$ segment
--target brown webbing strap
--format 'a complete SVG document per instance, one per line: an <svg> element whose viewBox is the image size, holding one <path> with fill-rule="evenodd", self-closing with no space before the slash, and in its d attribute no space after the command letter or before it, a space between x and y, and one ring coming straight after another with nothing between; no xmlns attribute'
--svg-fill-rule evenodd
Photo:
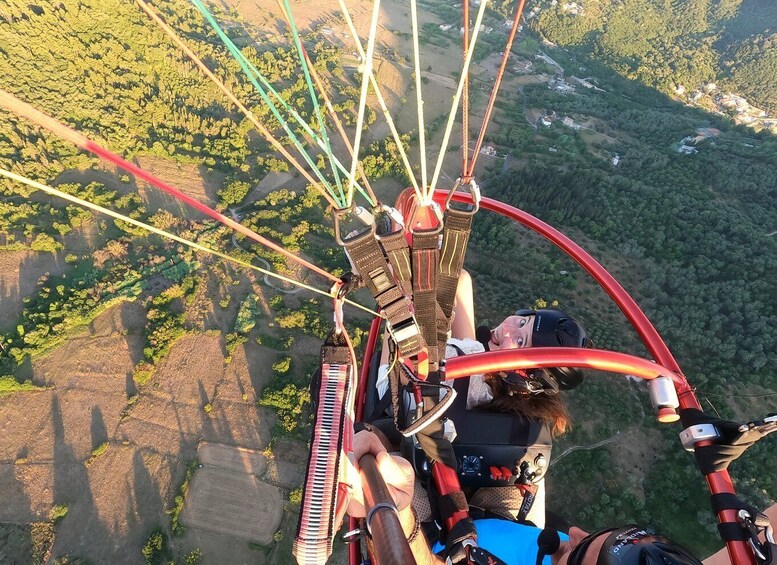
<svg viewBox="0 0 777 565"><path fill-rule="evenodd" d="M396 281L379 243L372 232L367 231L348 240L344 244L348 255L386 317L390 331L397 344L401 357L410 358L415 356L425 349L426 345L411 307L410 299Z"/></svg>
<svg viewBox="0 0 777 565"><path fill-rule="evenodd" d="M472 223L473 216L471 212L461 211L449 208L446 212L440 253L439 270L437 281L437 300L446 319L450 320L455 298L458 280L463 265Z"/></svg>
<svg viewBox="0 0 777 565"><path fill-rule="evenodd" d="M318 390L314 392L316 400L316 409L310 450L303 490L302 504L293 549L293 553L300 565L324 563L332 553L333 542L336 531L336 511L338 484L343 457L343 431L348 410L347 401L354 369L348 347L337 345L331 335L321 349L321 370Z"/></svg>
<svg viewBox="0 0 777 565"><path fill-rule="evenodd" d="M379 240L384 250L398 282L406 295L412 296L412 271L410 259L410 250L404 231L400 230L396 232L385 236L380 236Z"/></svg>
<svg viewBox="0 0 777 565"><path fill-rule="evenodd" d="M413 232L412 255L413 285L413 300L415 307L417 320L428 348L430 372L437 371L440 359L438 349L436 284L439 255L438 243L440 230Z"/></svg>

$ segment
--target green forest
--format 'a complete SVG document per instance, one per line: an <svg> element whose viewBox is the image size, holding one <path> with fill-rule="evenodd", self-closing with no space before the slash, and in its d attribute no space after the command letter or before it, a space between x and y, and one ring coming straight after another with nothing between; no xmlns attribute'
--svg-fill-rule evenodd
<svg viewBox="0 0 777 565"><path fill-rule="evenodd" d="M679 83L694 88L713 81L777 112L777 47L773 33L775 14L768 0L664 0L578 1L583 14L572 15L544 0L514 50L517 56L533 59L543 36L560 48L542 47L561 65L592 77L600 90L578 88L574 95L559 94L542 82L504 88L487 139L509 157L490 166L480 180L484 194L519 207L556 226L589 250L632 293L665 339L709 410L736 420L760 417L777 407L777 303L777 238L767 235L777 230L777 137L732 124L727 117L684 106L670 96ZM217 91L132 4L116 0L40 1L12 0L0 7L0 86L84 132L126 158L152 157L195 166L218 184L213 196L221 210L240 206L243 223L331 271L343 273L348 263L334 244L332 227L316 192L280 189L259 200L246 202L250 189L268 172L290 170ZM66 264L63 273L41 277L17 320L0 329L0 396L29 389L30 358L45 355L119 301L139 301L146 307L145 347L132 379L140 388L153 382L155 369L182 335L209 330L184 315L204 295L218 298L221 310L234 312L235 320L221 332L227 364L238 345L251 341L278 352L273 381L257 403L279 411L273 437L305 438L311 352L295 348L295 336L324 337L332 316L317 298L286 304L280 294L269 299L273 318L264 320L251 291L234 297L239 277L219 264L121 222L113 222L3 180L0 184L0 253L56 254ZM626 521L646 522L704 555L720 547L704 484L677 440L677 427L655 424L644 386L596 375L568 396L575 428L556 446L557 452L622 434L641 444L643 429L653 443L642 476L635 476L616 449L576 451L550 472L548 506L588 529ZM515 308L555 302L585 322L597 347L646 354L623 317L577 265L538 237L483 212L475 221L467 265L475 280L478 322L494 324ZM99 168L97 159L0 109L0 166L250 261L261 258L286 275L297 273L282 257L238 237L234 247L228 230L152 207L139 196L135 178ZM184 0L161 0L154 5L264 123L275 129L278 125L200 15ZM312 120L312 109L291 43L259 44L233 13L217 10L233 40L306 119ZM776 444L767 439L731 467L741 496L762 507L777 499ZM352 124L359 82L339 65L347 51L312 33L303 38L317 68L327 76L337 108ZM372 141L361 153L369 178L391 177L407 183L393 140ZM674 146L699 128L717 128L721 134L698 144L697 154L681 155ZM557 118L549 128L528 122L526 108L586 122L585 129L570 129ZM86 231L97 233L98 251L82 254L69 248L73 237ZM165 533L154 532L143 552L162 551ZM496 26L509 12L509 2L499 2L489 21ZM448 46L451 38L430 26L426 40ZM452 9L440 2L424 2L431 11L451 17ZM499 49L493 35L476 59ZM363 319L355 317L355 342L361 342ZM75 171L89 182L75 183L66 175Z"/></svg>
<svg viewBox="0 0 777 565"><path fill-rule="evenodd" d="M572 3L543 0L537 3L543 8L531 25L551 41L561 46L580 48L628 79L635 80L665 93L673 92L679 84L691 89L710 83L735 91L753 100L753 104L773 112L777 111L777 52L774 48L777 13L771 0L691 0L680 2L660 0L582 0Z"/></svg>

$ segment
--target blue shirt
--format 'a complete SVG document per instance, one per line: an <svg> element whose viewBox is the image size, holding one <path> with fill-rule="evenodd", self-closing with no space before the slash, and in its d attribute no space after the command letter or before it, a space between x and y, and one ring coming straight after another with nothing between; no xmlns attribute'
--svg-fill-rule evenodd
<svg viewBox="0 0 777 565"><path fill-rule="evenodd" d="M474 521L475 527L478 537L478 546L485 549L509 565L535 565L538 552L537 539L542 529L501 519L479 519ZM444 547L438 541L431 550L435 553L442 551ZM551 565L551 556L545 556L541 565ZM568 541L568 535L559 532L561 541Z"/></svg>

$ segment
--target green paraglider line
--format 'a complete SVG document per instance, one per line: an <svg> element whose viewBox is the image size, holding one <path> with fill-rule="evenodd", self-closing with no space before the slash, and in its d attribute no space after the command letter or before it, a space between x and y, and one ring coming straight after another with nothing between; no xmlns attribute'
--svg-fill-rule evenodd
<svg viewBox="0 0 777 565"><path fill-rule="evenodd" d="M316 175L341 207L345 206L344 201L338 198L330 183L325 179L300 142L265 91L256 79L245 57L229 38L215 20L209 11L200 0L191 0L192 4L198 9L218 35L225 46L230 52L243 70L252 84L270 109L273 115L279 122L290 139L310 167L314 170Z"/></svg>
<svg viewBox="0 0 777 565"><path fill-rule="evenodd" d="M333 160L333 154L329 140L326 131L326 127L307 63L303 50L297 27L294 19L289 0L283 0L287 18L305 79L318 123L321 136L326 151L330 159L330 163L340 195L344 198L341 180Z"/></svg>

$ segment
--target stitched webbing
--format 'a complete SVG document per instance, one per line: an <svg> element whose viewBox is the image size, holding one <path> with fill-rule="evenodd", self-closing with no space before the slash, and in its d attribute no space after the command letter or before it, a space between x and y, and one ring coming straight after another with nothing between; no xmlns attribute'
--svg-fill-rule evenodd
<svg viewBox="0 0 777 565"><path fill-rule="evenodd" d="M439 271L437 281L437 300L441 307L444 315L449 321L452 311L459 277L463 265L472 223L473 214L452 209L446 211L439 265Z"/></svg>
<svg viewBox="0 0 777 565"><path fill-rule="evenodd" d="M410 259L410 249L403 231L399 231L385 236L380 236L380 242L388 258L388 261L394 271L396 279L406 295L412 295L412 273Z"/></svg>
<svg viewBox="0 0 777 565"><path fill-rule="evenodd" d="M380 246L372 233L369 231L345 241L345 248L354 266L373 295L379 307L383 310L402 357L410 358L423 351L425 346L420 329L410 307L410 301L402 288L398 285Z"/></svg>
<svg viewBox="0 0 777 565"><path fill-rule="evenodd" d="M438 367L440 358L437 349L438 338L437 331L437 313L436 284L439 253L438 245L439 231L429 232L413 232L412 260L413 276L413 297L416 313L416 317L424 339L428 347L430 371L436 371Z"/></svg>
<svg viewBox="0 0 777 565"><path fill-rule="evenodd" d="M348 409L346 405L353 371L349 347L326 345L321 347L321 369L318 390L314 391L316 402L315 419L305 479L303 486L303 495L293 552L301 565L325 562L331 554L336 527L335 521L338 484L342 464L343 432Z"/></svg>

